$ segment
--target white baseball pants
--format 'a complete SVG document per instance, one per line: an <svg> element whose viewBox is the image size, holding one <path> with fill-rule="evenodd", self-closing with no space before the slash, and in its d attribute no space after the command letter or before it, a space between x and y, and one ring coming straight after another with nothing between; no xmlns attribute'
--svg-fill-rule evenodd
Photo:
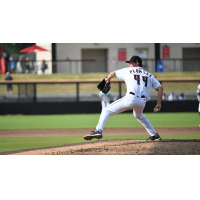
<svg viewBox="0 0 200 200"><path fill-rule="evenodd" d="M114 102L102 110L99 121L96 127L96 130L100 130L103 131L103 129L109 117L115 114L123 112L127 110L133 109L133 113L137 120L143 125L146 130L150 135L150 136L154 136L156 133L156 132L153 127L149 121L143 113L143 109L144 109L146 103L146 99L135 96L136 95L127 94L127 95L120 99Z"/></svg>

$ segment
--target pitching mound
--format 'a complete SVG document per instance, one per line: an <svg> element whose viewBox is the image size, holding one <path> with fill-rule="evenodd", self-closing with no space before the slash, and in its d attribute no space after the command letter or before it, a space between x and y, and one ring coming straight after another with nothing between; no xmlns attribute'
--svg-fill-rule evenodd
<svg viewBox="0 0 200 200"><path fill-rule="evenodd" d="M102 141L97 141L88 143L80 144L66 145L64 146L47 148L31 150L14 152L9 152L13 155L200 155L200 140L167 140L155 141L147 142L143 140L116 140L106 141L100 140Z"/></svg>

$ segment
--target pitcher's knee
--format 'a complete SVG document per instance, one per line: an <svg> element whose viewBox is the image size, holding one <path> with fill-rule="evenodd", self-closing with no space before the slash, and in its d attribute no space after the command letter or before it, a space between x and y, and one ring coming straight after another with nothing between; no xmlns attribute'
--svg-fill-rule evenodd
<svg viewBox="0 0 200 200"><path fill-rule="evenodd" d="M134 117L136 117L136 119L142 119L142 114L134 114Z"/></svg>
<svg viewBox="0 0 200 200"><path fill-rule="evenodd" d="M106 106L102 111L103 113L109 117L112 115L114 114L109 110L108 109Z"/></svg>

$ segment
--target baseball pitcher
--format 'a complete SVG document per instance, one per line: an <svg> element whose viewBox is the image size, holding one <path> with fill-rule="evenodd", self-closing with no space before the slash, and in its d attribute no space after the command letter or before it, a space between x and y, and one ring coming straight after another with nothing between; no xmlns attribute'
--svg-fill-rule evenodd
<svg viewBox="0 0 200 200"><path fill-rule="evenodd" d="M150 136L146 141L157 140L161 140L159 134L155 131L153 127L149 121L143 113L145 106L147 98L149 95L152 87L158 91L158 97L157 104L154 109L154 113L160 111L163 92L163 88L157 79L153 75L146 71L142 67L142 59L138 56L132 56L129 60L125 61L128 65L128 67L120 69L110 73L105 80L106 84L110 87L110 83L111 79L115 76L119 79L123 79L125 81L127 90L126 95L122 98L114 102L102 110L97 126L95 131L92 131L92 133L85 136L84 137L85 140L90 140L94 138L100 139L103 137L102 133L105 125L109 117L115 114L123 112L132 109L134 117L142 124Z"/></svg>
<svg viewBox="0 0 200 200"><path fill-rule="evenodd" d="M198 109L199 115L200 113L200 83L197 88L197 98L199 102L199 106Z"/></svg>

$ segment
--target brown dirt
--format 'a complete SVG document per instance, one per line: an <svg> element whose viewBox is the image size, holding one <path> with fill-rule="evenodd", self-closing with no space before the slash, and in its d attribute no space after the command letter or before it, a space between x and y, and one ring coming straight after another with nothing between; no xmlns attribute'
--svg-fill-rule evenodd
<svg viewBox="0 0 200 200"><path fill-rule="evenodd" d="M146 142L145 140L109 140L107 141L102 139L97 141L90 141L86 143L66 145L54 147L36 149L32 150L25 150L10 152L0 153L0 154L19 155L200 155L200 140L166 140ZM4 130L0 131L0 137L33 137L68 136L83 136L90 133L91 129L63 129L61 130ZM105 128L103 134L104 135L144 135L148 135L144 128L125 128L111 129ZM167 134L171 135L176 134L200 134L200 127L185 128L181 127L182 128L156 128L156 131L162 136Z"/></svg>

